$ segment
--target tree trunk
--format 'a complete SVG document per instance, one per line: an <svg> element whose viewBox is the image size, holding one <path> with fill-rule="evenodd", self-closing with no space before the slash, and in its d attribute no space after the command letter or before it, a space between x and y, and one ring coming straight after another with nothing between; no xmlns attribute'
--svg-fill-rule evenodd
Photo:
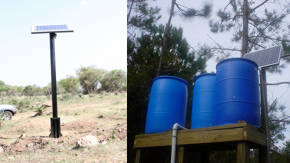
<svg viewBox="0 0 290 163"><path fill-rule="evenodd" d="M134 0L132 0L129 10L128 14L127 15L127 24L129 20L129 19L132 9L134 2Z"/></svg>
<svg viewBox="0 0 290 163"><path fill-rule="evenodd" d="M243 29L242 33L243 31L242 36L242 49L241 54L242 52L242 58L248 51L248 21L249 11L248 0L244 0L243 5Z"/></svg>
<svg viewBox="0 0 290 163"><path fill-rule="evenodd" d="M164 31L162 43L160 55L159 66L158 64L157 75L155 76L159 76L161 68L162 62L162 58L165 52L167 40L168 34L169 29L171 24L171 20L174 13L174 8L176 0L172 0L170 13L169 18Z"/></svg>

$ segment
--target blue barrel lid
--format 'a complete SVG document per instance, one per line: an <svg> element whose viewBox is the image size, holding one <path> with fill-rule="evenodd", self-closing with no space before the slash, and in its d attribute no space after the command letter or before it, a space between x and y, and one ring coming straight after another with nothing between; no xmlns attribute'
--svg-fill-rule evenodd
<svg viewBox="0 0 290 163"><path fill-rule="evenodd" d="M197 76L194 78L194 82L199 78L203 76L212 75L212 76L216 76L216 74L214 73L203 73L205 74L201 74Z"/></svg>
<svg viewBox="0 0 290 163"><path fill-rule="evenodd" d="M230 61L233 60L241 60L249 62L253 64L257 67L259 66L253 61L249 59L245 58L227 58L229 59L225 59L219 62L216 66L217 69L218 65L224 62Z"/></svg>
<svg viewBox="0 0 290 163"><path fill-rule="evenodd" d="M171 76L163 75L164 76L159 76L154 78L153 82L156 80L160 79L164 79L165 78L178 80L186 84L187 86L188 84L189 83L185 80L181 78L175 76Z"/></svg>

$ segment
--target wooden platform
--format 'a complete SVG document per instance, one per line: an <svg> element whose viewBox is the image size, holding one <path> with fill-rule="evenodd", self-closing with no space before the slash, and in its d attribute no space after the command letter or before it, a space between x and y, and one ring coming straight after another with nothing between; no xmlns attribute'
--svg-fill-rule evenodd
<svg viewBox="0 0 290 163"><path fill-rule="evenodd" d="M205 128L199 129L195 129L179 130L178 133L177 145L180 147L192 146L194 145L198 146L202 145L212 149L219 148L228 148L232 147L236 148L237 152L237 158L238 162L246 163L248 159L248 152L249 148L255 148L264 149L266 145L266 136L262 133L256 128L244 122L236 124ZM162 147L171 146L171 142L172 130L167 132L158 133L150 134L146 134L136 135L133 147L137 149L136 161L134 162L139 163L140 159L141 149L144 148ZM181 152L185 148L180 148ZM180 150L178 155L183 155L180 153ZM223 144L222 146L219 144Z"/></svg>

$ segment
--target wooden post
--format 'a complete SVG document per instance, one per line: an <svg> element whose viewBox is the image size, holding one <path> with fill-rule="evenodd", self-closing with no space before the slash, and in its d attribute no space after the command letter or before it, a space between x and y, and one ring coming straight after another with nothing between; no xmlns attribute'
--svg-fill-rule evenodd
<svg viewBox="0 0 290 163"><path fill-rule="evenodd" d="M141 149L136 149L136 154L135 163L140 163L141 153Z"/></svg>
<svg viewBox="0 0 290 163"><path fill-rule="evenodd" d="M184 159L184 147L178 147L178 152L177 159L177 163L183 163Z"/></svg>
<svg viewBox="0 0 290 163"><path fill-rule="evenodd" d="M237 163L249 163L249 147L247 142L241 142L237 143Z"/></svg>
<svg viewBox="0 0 290 163"><path fill-rule="evenodd" d="M259 163L266 163L266 162L267 158L266 160L267 156L267 151L266 147L260 147L259 150Z"/></svg>

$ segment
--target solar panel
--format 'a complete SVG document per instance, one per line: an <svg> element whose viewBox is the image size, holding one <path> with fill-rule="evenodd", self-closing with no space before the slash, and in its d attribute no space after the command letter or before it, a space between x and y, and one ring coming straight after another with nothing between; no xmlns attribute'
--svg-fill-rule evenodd
<svg viewBox="0 0 290 163"><path fill-rule="evenodd" d="M53 33L68 32L73 32L73 30L69 29L68 25L62 24L64 25L36 25L32 27L32 31L31 32L32 34L45 33Z"/></svg>
<svg viewBox="0 0 290 163"><path fill-rule="evenodd" d="M249 53L245 54L244 57L245 58L249 59L255 62L260 67L267 67L271 66L278 65L280 61L280 57L282 49L282 46L276 46L274 47L262 50Z"/></svg>

